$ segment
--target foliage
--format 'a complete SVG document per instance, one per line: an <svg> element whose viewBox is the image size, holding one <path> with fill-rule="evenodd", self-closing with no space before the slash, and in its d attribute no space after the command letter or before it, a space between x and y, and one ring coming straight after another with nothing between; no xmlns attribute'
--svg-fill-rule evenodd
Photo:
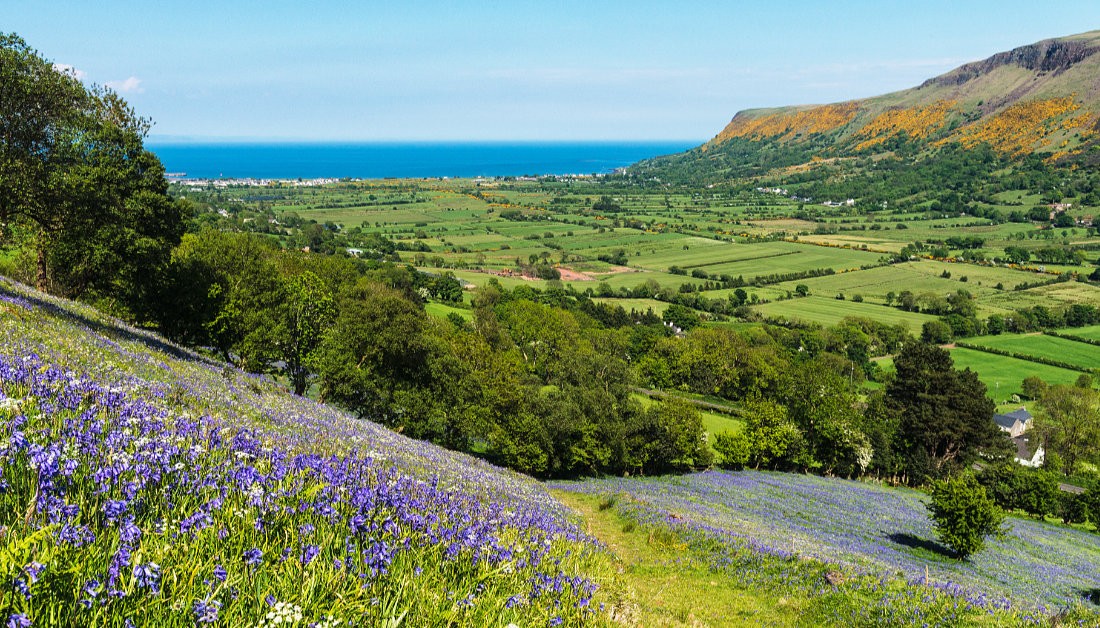
<svg viewBox="0 0 1100 628"><path fill-rule="evenodd" d="M142 145L150 123L138 117L119 95L103 88L85 88L74 76L57 69L15 35L0 35L0 214L0 244L22 244L36 250L36 281L39 288L93 301L134 318L147 320L158 282L172 248L181 238L189 209L185 202L171 200L160 161Z"/></svg>
<svg viewBox="0 0 1100 628"><path fill-rule="evenodd" d="M908 108L888 109L860 128L855 138L867 138L855 146L853 150L860 151L883 144L889 139L896 136L925 139L945 126L947 113L956 106L957 100L941 100L929 105Z"/></svg>
<svg viewBox="0 0 1100 628"><path fill-rule="evenodd" d="M961 561L984 548L986 537L1000 535L1005 516L973 476L968 474L958 476L934 482L928 509L938 538L953 550Z"/></svg>
<svg viewBox="0 0 1100 628"><path fill-rule="evenodd" d="M1043 441L1047 450L1063 459L1065 475L1075 474L1082 462L1096 462L1100 454L1097 444L1100 440L1100 393L1091 389L1057 384L1045 390L1039 400L1034 429Z"/></svg>
<svg viewBox="0 0 1100 628"><path fill-rule="evenodd" d="M948 351L923 343L909 343L894 360L897 376L886 387L887 403L900 415L899 435L901 447L909 456L910 472L916 481L945 475L952 467L960 467L982 451L993 454L1008 447L992 420L995 407L986 395L986 388L969 368L963 371L955 370Z"/></svg>
<svg viewBox="0 0 1100 628"><path fill-rule="evenodd" d="M0 523L5 533L0 549L0 571L8 583L0 594L0 615L11 623L17 615L39 625L117 626L129 622L176 627L207 623L247 625L301 617L301 623L395 625L605 624L610 622L598 609L612 585L610 558L574 525L540 485L524 477L401 435L283 391L268 381L198 355L84 308L15 286L0 281L2 304L17 313L0 316Z"/></svg>
<svg viewBox="0 0 1100 628"><path fill-rule="evenodd" d="M744 468L749 462L751 456L752 444L748 436L741 432L727 431L715 434L712 446L719 456L718 463L724 468L738 470Z"/></svg>

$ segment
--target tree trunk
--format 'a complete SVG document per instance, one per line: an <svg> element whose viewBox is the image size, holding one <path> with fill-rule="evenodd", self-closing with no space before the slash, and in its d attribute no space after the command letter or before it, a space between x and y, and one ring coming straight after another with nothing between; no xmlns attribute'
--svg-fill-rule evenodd
<svg viewBox="0 0 1100 628"><path fill-rule="evenodd" d="M46 292L48 287L48 277L46 259L44 247L40 244L37 251L37 261L36 265L37 269L36 278L36 287L39 291Z"/></svg>

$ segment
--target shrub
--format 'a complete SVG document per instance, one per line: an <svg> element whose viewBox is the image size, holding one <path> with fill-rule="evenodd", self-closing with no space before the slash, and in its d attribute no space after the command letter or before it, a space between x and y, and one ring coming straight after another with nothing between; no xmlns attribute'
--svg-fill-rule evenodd
<svg viewBox="0 0 1100 628"><path fill-rule="evenodd" d="M722 467L732 469L742 469L748 463L750 455L750 443L748 439L743 433L730 431L715 434L713 447L719 456L719 463Z"/></svg>
<svg viewBox="0 0 1100 628"><path fill-rule="evenodd" d="M931 502L927 505L938 539L956 552L957 557L962 560L983 548L986 536L1000 536L1004 513L987 494L985 490L972 475L965 474L937 482L933 486Z"/></svg>

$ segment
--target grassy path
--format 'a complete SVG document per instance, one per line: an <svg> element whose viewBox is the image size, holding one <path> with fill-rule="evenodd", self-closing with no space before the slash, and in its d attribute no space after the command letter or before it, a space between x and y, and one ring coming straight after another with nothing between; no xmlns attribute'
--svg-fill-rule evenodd
<svg viewBox="0 0 1100 628"><path fill-rule="evenodd" d="M766 592L749 590L731 579L714 572L674 537L646 532L623 520L610 509L602 509L598 498L562 491L552 491L554 497L576 511L582 518L587 532L601 541L618 557L621 585L626 589L629 606L622 615L627 625L642 626L704 627L715 626L784 626L799 625L800 601L778 597Z"/></svg>

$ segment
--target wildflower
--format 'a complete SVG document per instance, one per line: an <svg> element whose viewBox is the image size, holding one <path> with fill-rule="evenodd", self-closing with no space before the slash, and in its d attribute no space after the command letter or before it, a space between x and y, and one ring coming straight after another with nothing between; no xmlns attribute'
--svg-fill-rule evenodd
<svg viewBox="0 0 1100 628"><path fill-rule="evenodd" d="M6 628L29 628L32 624L28 617L23 614L18 613L10 615L6 623Z"/></svg>
<svg viewBox="0 0 1100 628"><path fill-rule="evenodd" d="M191 610L195 613L197 623L215 623L218 619L218 614L221 604L218 600L194 600Z"/></svg>
<svg viewBox="0 0 1100 628"><path fill-rule="evenodd" d="M251 566L255 566L261 563L263 558L263 552L257 548L253 548L243 553L242 558L247 565Z"/></svg>

